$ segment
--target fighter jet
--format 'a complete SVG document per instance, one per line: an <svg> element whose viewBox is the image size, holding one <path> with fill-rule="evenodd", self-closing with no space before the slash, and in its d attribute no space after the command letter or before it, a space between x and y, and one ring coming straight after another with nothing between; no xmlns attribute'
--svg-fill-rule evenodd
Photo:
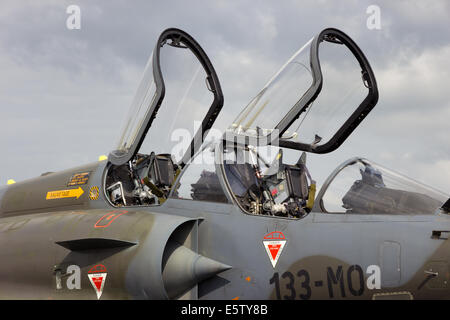
<svg viewBox="0 0 450 320"><path fill-rule="evenodd" d="M8 184L0 189L0 298L7 299L273 299L450 299L449 268L450 203L447 195L363 158L355 157L337 167L319 189L313 173L308 168L307 154L324 154L336 150L368 115L379 99L375 76L364 54L353 40L339 29L327 28L312 38L293 55L239 114L224 133L215 136L213 126L224 104L220 82L211 61L195 39L182 30L171 28L162 33L146 66L118 143L106 159L60 172L47 172L36 178Z"/></svg>

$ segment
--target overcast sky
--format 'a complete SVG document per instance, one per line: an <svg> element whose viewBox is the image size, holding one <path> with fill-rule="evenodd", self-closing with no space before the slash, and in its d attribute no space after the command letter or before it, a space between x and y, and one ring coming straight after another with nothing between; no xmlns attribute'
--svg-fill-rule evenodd
<svg viewBox="0 0 450 320"><path fill-rule="evenodd" d="M0 5L0 141L2 147L0 161L0 185L12 178L19 181L39 175L44 172L60 170L97 160L99 155L106 154L116 146L124 120L148 58L160 33L168 27L181 28L193 36L208 54L220 79L226 102L216 125L224 129L283 64L300 46L326 27L336 27L351 36L366 54L377 78L380 97L378 105L338 150L327 155L309 156L310 171L321 182L338 164L351 157L359 155L450 193L450 33L450 1L288 1L94 1L16 1L1 0ZM66 27L67 7L74 4L81 8L81 30L71 30ZM381 29L368 30L367 21L370 15L365 12L371 4L380 7Z"/></svg>

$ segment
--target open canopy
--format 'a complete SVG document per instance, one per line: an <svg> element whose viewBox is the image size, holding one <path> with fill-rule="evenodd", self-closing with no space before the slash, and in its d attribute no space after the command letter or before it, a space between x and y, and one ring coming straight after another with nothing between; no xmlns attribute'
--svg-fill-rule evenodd
<svg viewBox="0 0 450 320"><path fill-rule="evenodd" d="M336 29L324 29L319 35L309 41L290 58L243 110L231 125L226 135L226 140L254 145L279 144L280 146L317 153L331 152L341 145L344 141L374 107L378 99L378 92L375 77L365 56L355 43L344 33Z"/></svg>
<svg viewBox="0 0 450 320"><path fill-rule="evenodd" d="M204 136L212 126L223 105L223 97L219 81L211 62L203 50L194 39L182 30L172 28L166 30L160 35L153 52L145 68L142 79L131 105L128 117L116 149L110 153L109 160L115 165L121 165L133 159L139 150L149 144L149 149L145 152L166 153L171 153L182 167L200 147L203 141ZM176 129L181 130L175 138L173 134ZM181 143L186 137L191 139L186 143ZM149 138L145 139L148 134Z"/></svg>

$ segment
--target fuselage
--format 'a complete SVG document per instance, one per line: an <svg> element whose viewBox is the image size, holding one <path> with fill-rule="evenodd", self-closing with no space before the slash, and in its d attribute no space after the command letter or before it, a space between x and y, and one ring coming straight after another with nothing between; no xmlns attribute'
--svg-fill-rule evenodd
<svg viewBox="0 0 450 320"><path fill-rule="evenodd" d="M424 215L336 214L312 212L302 219L291 219L273 216L257 216L246 213L235 203L220 203L169 198L159 206L134 206L119 208L113 206L106 198L104 190L104 176L107 169L107 160L17 183L1 189L0 234L0 297L6 299L97 299L88 276L93 265L103 265L107 270L102 299L150 298L159 299L168 298L161 275L165 244L184 226L189 224L192 248L201 255L230 266L230 269L201 281L184 297L204 299L318 299L449 298L448 280L449 245L446 230L450 230L450 220L446 214ZM111 239L134 245L102 248L96 241L71 250L57 243L83 239ZM81 280L79 288L68 285L74 281L64 274L71 265L80 266ZM282 250L277 257L270 257L266 244L277 240L284 241ZM284 239L264 239L271 232L280 232ZM84 191L72 197L63 191L80 189ZM56 275L57 270L62 270L60 278Z"/></svg>

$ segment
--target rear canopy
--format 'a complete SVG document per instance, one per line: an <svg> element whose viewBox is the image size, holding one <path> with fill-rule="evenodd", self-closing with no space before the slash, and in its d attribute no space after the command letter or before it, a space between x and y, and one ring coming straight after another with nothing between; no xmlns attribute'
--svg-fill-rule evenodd
<svg viewBox="0 0 450 320"><path fill-rule="evenodd" d="M329 28L324 30L309 41L289 59L267 84L243 110L228 129L225 139L234 143L244 143L258 146L279 144L279 146L316 153L326 153L337 149L373 108L378 100L378 92L375 77L367 60L362 52L349 36L338 30Z"/></svg>

